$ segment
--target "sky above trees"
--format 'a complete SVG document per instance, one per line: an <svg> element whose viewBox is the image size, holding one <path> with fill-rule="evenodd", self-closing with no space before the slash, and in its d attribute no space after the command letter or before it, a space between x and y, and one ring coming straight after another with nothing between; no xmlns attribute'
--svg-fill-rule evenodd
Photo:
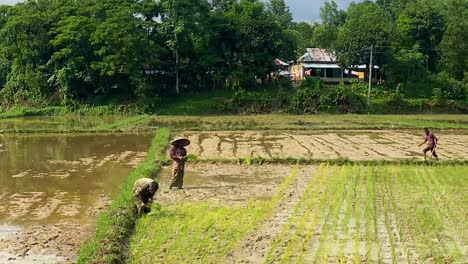
<svg viewBox="0 0 468 264"><path fill-rule="evenodd" d="M285 0L286 4L289 6L292 13L295 21L307 21L307 22L319 20L320 16L319 17L320 8L326 0ZM335 0L335 1L340 9L346 9L349 4L352 0ZM21 0L0 0L0 4L15 4ZM356 2L360 2L363 0L354 0Z"/></svg>

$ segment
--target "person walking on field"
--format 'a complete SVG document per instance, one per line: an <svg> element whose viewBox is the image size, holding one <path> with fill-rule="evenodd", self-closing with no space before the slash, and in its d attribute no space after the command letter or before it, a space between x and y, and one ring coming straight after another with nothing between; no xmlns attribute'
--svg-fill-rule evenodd
<svg viewBox="0 0 468 264"><path fill-rule="evenodd" d="M422 144L427 143L427 147L423 149L424 157L425 161L426 159L426 153L429 151L431 151L431 156L434 156L435 159L438 160L438 156L436 152L436 150L438 139L428 128L424 128L424 142L422 142L419 146L424 145Z"/></svg>
<svg viewBox="0 0 468 264"><path fill-rule="evenodd" d="M185 161L187 153L186 149L184 147L190 144L189 140L185 138L177 138L170 143L174 146L170 150L169 155L173 162L172 174L173 176L170 188L171 190L173 186L179 188L177 189L182 189L183 183L184 171Z"/></svg>
<svg viewBox="0 0 468 264"><path fill-rule="evenodd" d="M134 199L134 203L136 207L139 216L150 212L150 207L152 203L154 194L155 194L159 187L157 182L149 178L142 178L135 181L133 189Z"/></svg>

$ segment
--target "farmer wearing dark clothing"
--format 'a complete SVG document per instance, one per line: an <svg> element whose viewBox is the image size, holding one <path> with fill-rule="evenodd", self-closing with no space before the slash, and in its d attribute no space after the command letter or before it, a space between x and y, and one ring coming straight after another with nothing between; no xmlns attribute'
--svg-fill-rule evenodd
<svg viewBox="0 0 468 264"><path fill-rule="evenodd" d="M438 156L435 150L437 146L437 144L438 138L431 132L430 132L428 128L424 128L424 142L422 142L419 146L424 145L422 144L427 143L427 147L423 150L425 160L426 158L426 153L429 151L431 151L431 155L434 156L435 159L438 160Z"/></svg>
<svg viewBox="0 0 468 264"><path fill-rule="evenodd" d="M183 183L184 172L185 160L187 153L186 149L183 147L190 144L190 140L183 138L177 138L170 143L174 146L170 150L169 155L173 162L172 174L173 176L170 188L175 187L182 189Z"/></svg>
<svg viewBox="0 0 468 264"><path fill-rule="evenodd" d="M147 178L142 178L137 180L134 184L133 190L134 198L134 203L137 209L139 217L140 216L151 211L150 207L153 200L153 197L159 187L158 183L151 179Z"/></svg>

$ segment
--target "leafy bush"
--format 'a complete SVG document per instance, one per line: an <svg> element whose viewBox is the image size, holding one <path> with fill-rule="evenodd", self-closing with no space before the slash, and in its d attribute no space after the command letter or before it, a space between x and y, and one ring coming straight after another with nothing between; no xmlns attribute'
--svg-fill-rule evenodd
<svg viewBox="0 0 468 264"><path fill-rule="evenodd" d="M447 96L446 95L442 90L443 89L438 88L434 88L432 91L432 95L431 100L434 106L435 105L443 105L445 104L447 100Z"/></svg>
<svg viewBox="0 0 468 264"><path fill-rule="evenodd" d="M291 101L291 106L293 110L301 112L310 114L313 113L317 113L320 109L320 95L319 91L314 89L308 88L301 88L296 91L296 93L292 96Z"/></svg>
<svg viewBox="0 0 468 264"><path fill-rule="evenodd" d="M323 82L320 78L316 77L306 77L306 79L301 82L300 88L317 89L321 89L324 87L324 83Z"/></svg>
<svg viewBox="0 0 468 264"><path fill-rule="evenodd" d="M268 113L272 111L272 98L265 94L254 92L247 91L243 89L238 89L232 97L221 103L223 104L216 107L221 110L226 112L249 113L259 114L260 113Z"/></svg>
<svg viewBox="0 0 468 264"><path fill-rule="evenodd" d="M458 81L450 76L447 72L442 72L438 74L433 76L433 83L435 88L440 88L441 92L445 95L447 99L460 100L466 100L468 93L468 88L467 84L462 82L463 81ZM434 89L433 91L433 97L434 95Z"/></svg>
<svg viewBox="0 0 468 264"><path fill-rule="evenodd" d="M364 100L362 96L353 92L347 87L343 85L338 85L338 86L330 88L324 91L320 98L320 110L327 112L352 113L357 113L361 112L366 108Z"/></svg>

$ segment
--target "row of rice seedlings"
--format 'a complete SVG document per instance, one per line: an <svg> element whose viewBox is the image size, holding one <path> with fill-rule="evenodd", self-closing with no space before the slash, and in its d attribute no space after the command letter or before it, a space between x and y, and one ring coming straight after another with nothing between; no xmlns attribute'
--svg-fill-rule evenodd
<svg viewBox="0 0 468 264"><path fill-rule="evenodd" d="M337 255L339 263L346 263L346 258L344 252L345 245L348 241L349 226L352 210L353 212L353 202L354 194L356 194L356 180L359 176L359 174L355 175L356 174L347 174L346 177L350 179L350 183L349 183L352 188L345 193L345 199L343 199L343 203L345 203L345 207L342 207L341 213L339 213L344 215L343 216L341 228L342 230L335 233L335 238L338 242L338 250ZM356 170L356 166L353 166L351 170L352 171ZM347 169L348 173L351 169Z"/></svg>
<svg viewBox="0 0 468 264"><path fill-rule="evenodd" d="M319 184L314 185L310 192L306 192L300 199L305 201L306 205L304 209L301 213L301 217L295 221L292 221L292 224L296 226L294 233L291 236L289 240L285 251L281 259L281 263L290 263L292 254L297 252L301 253L304 249L302 246L305 242L305 235L308 229L312 228L313 221L311 217L315 211L315 213L320 212L316 209L319 205L319 200L320 196L319 193L322 188L325 179L329 179L324 172L322 173Z"/></svg>
<svg viewBox="0 0 468 264"><path fill-rule="evenodd" d="M436 188L440 188L443 198L448 206L448 211L452 214L453 218L456 222L456 226L453 227L460 236L459 247L463 249L463 243L468 241L468 235L466 232L468 229L468 215L467 211L468 199L468 166L448 166L440 168L434 168L432 175L437 184ZM437 175L444 175L444 178L437 177ZM462 253L466 256L466 251Z"/></svg>
<svg viewBox="0 0 468 264"><path fill-rule="evenodd" d="M324 166L320 165L312 179L309 183L300 199L296 205L291 215L288 219L281 232L276 238L273 242L271 247L265 258L265 262L269 263L277 260L275 259L278 248L288 241L291 235L292 227L296 225L297 219L299 215L303 215L309 205L306 203L310 200L311 195L318 187L322 185L324 181L327 177L327 173L329 169L328 166L324 168ZM315 179L320 183L316 183Z"/></svg>
<svg viewBox="0 0 468 264"><path fill-rule="evenodd" d="M443 262L444 258L435 234L437 231L433 229L438 227L433 206L430 202L429 204L427 195L422 188L420 177L418 174L419 167L402 166L403 172L399 176L397 182L397 189L402 191L399 192L400 198L400 204L407 219L409 230L417 247L420 262L430 260L437 262Z"/></svg>
<svg viewBox="0 0 468 264"><path fill-rule="evenodd" d="M361 230L361 226L363 219L365 216L365 204L366 198L364 173L368 171L363 166L359 166L359 169L356 177L358 177L358 181L356 189L356 195L354 211L356 225L355 230L353 250L353 263L360 263L362 258L361 257L361 253L360 248L362 240L365 236L360 233L365 230Z"/></svg>
<svg viewBox="0 0 468 264"><path fill-rule="evenodd" d="M425 217L423 217L423 222L427 224L422 227L426 227L431 231L433 239L436 238L438 242L438 248L437 257L444 261L452 262L453 261L452 257L446 252L448 251L446 243L448 239L445 235L445 225L448 224L444 219L444 210L442 209L430 187L427 183L427 177L425 173L425 166L421 166L416 168L416 175L419 183L422 187L425 194L425 198L424 201L426 205L433 212Z"/></svg>
<svg viewBox="0 0 468 264"><path fill-rule="evenodd" d="M451 223L451 224L445 226L449 228L456 228L455 232L451 232L456 236L458 236L461 241L467 241L467 239L463 237L466 226L468 223L468 215L462 210L460 210L460 204L467 204L466 194L468 190L458 189L460 188L464 188L464 181L468 180L468 178L463 179L463 175L468 175L468 169L464 174L462 170L468 168L468 167L457 167L450 166L443 168L436 168L426 169L426 174L431 183L431 189L437 193L439 203L440 203ZM441 178L447 178L455 176L455 188L447 188L447 184L441 183L439 175L445 175ZM463 245L459 244L459 248L463 248ZM465 195L465 199L463 199L463 195Z"/></svg>
<svg viewBox="0 0 468 264"><path fill-rule="evenodd" d="M392 263L396 263L396 245L395 236L392 229L391 216L392 212L391 211L391 197L388 197L389 192L387 182L391 175L389 175L388 166L380 166L379 169L380 170L379 177L379 193L381 200L381 207L384 218L384 222L386 230L386 235L387 233L389 239L391 252ZM381 250L382 250L384 245L382 243Z"/></svg>
<svg viewBox="0 0 468 264"><path fill-rule="evenodd" d="M413 240L410 234L407 230L409 229L408 224L406 219L407 217L404 213L401 207L401 201L402 197L398 191L399 189L397 185L398 177L401 173L401 170L394 165L391 168L391 192L393 212L394 215L399 237L403 252L406 258L407 263L411 263L414 259L418 259L414 249Z"/></svg>
<svg viewBox="0 0 468 264"><path fill-rule="evenodd" d="M421 233L417 219L418 212L416 211L420 203L420 198L415 198L421 195L418 187L414 182L414 167L405 166L400 168L399 172L395 176L395 190L396 194L399 198L398 203L405 220L409 242L416 247L416 252L412 254L412 256L416 254L419 261L423 261L429 258L430 250L426 244L428 243L427 238L421 236Z"/></svg>
<svg viewBox="0 0 468 264"><path fill-rule="evenodd" d="M365 229L366 251L366 255L364 260L365 264L373 260L373 253L378 251L377 247L378 239L377 213L376 190L376 185L375 166L367 166L365 178L366 178L366 188L365 211Z"/></svg>
<svg viewBox="0 0 468 264"><path fill-rule="evenodd" d="M340 174L337 173L337 167L335 166L333 171L331 172L330 177L333 180L329 184L325 186L325 190L322 191L321 199L319 203L313 218L310 222L305 233L300 253L297 259L297 263L310 263L311 259L310 258L314 257L314 249L313 244L317 244L317 251L320 244L319 239L313 241L312 237L313 235L322 236L321 233L317 232L314 234L314 231L318 231L320 221L324 220L322 231L325 224L325 219L331 209L330 205L331 203L329 197L332 196L335 191L335 187L338 181L340 181Z"/></svg>
<svg viewBox="0 0 468 264"><path fill-rule="evenodd" d="M440 233L436 233L439 240L446 250L446 257L452 261L461 260L463 257L463 253L461 249L464 246L459 243L460 240L458 230L457 230L459 226L458 221L451 212L457 211L457 208L452 208L445 198L441 194L441 186L437 184L437 180L434 174L434 168L428 167L422 167L421 177L424 183L425 188L431 198L432 204L438 209L439 219L443 227Z"/></svg>
<svg viewBox="0 0 468 264"><path fill-rule="evenodd" d="M329 199L331 199L330 208L325 218L325 219L320 240L320 244L318 249L315 255L314 263L324 263L329 261L330 242L331 234L335 234L338 221L339 213L341 210L342 201L346 192L348 191L349 184L348 181L349 177L347 177L350 173L348 166L342 166L340 173L339 178L338 184L336 186L335 191Z"/></svg>

